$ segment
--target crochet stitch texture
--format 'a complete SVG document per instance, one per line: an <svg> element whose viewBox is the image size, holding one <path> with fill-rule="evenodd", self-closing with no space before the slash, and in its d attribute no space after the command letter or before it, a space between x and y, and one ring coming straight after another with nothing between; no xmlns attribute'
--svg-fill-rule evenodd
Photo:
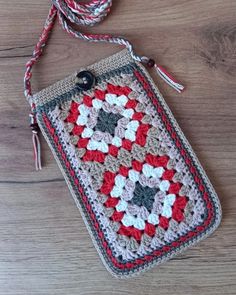
<svg viewBox="0 0 236 295"><path fill-rule="evenodd" d="M75 82L75 74L43 90L34 96L39 125L63 173L100 255L108 270L117 277L131 276L168 259L211 233L220 223L221 211L219 201L210 183L192 150L155 85L145 70L138 62L134 62L128 52L124 50L87 68L96 76L97 83L91 90L85 91L77 90Z"/></svg>

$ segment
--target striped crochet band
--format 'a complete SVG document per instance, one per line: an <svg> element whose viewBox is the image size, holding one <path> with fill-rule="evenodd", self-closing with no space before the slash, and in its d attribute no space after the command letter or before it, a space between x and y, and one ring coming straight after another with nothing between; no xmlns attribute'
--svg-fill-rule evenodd
<svg viewBox="0 0 236 295"><path fill-rule="evenodd" d="M140 56L136 54L131 43L126 38L112 36L108 34L96 34L84 33L74 30L70 23L82 26L93 26L101 22L109 13L112 5L112 0L93 0L86 3L82 3L71 0L51 0L52 4L42 32L38 42L35 47L31 59L26 64L26 69L24 77L24 92L27 99L30 102L32 111L30 115L31 119L31 127L33 134L33 139L35 162L36 170L41 169L40 148L40 143L37 134L39 130L37 124L35 117L35 106L32 99L31 79L32 75L32 67L40 57L47 42L50 33L57 17L63 29L72 36L86 41L95 42L101 42L117 44L128 49L131 56L135 61L141 62L150 67L154 67L157 73L163 80L177 91L181 93L184 89L184 86L179 83L161 66L155 63L155 61L145 56Z"/></svg>

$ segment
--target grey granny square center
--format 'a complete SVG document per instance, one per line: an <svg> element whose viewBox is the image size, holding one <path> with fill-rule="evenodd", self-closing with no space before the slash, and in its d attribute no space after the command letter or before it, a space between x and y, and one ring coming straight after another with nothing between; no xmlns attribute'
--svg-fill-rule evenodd
<svg viewBox="0 0 236 295"><path fill-rule="evenodd" d="M148 211L151 211L152 209L155 198L156 193L158 192L158 188L151 188L147 186L143 187L140 183L136 183L134 193L133 193L134 195L132 199L131 200L131 204L134 204L141 207L142 206L146 207Z"/></svg>
<svg viewBox="0 0 236 295"><path fill-rule="evenodd" d="M101 109L99 112L98 116L98 120L96 126L95 125L95 130L98 130L103 132L107 132L110 133L113 137L115 134L115 129L117 126L118 121L122 118L122 116L118 114L108 113Z"/></svg>

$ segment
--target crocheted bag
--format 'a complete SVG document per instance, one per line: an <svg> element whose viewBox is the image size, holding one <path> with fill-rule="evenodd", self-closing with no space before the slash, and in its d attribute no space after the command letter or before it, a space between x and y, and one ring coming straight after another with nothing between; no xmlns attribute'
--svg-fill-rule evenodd
<svg viewBox="0 0 236 295"><path fill-rule="evenodd" d="M122 38L116 38L106 35L90 35L77 32L70 27L66 19L85 24L96 16L96 22L105 16L111 5L111 1L93 1L86 5L68 1L54 1L39 42L36 47L32 58L27 64L25 80L26 95L32 107L31 117L36 164L36 168L41 169L39 140L37 134L39 126L64 176L75 202L79 208L92 239L104 264L111 273L118 277L127 277L141 272L172 257L212 233L220 223L221 211L218 198L204 171L159 91L141 62L156 68L161 77L179 91L184 88L152 60L135 55L129 42ZM89 66L81 68L77 72L32 96L30 86L31 68L42 52L42 48L53 25L56 15L65 29L70 33L78 37L95 41L105 41L124 44L127 48L116 54Z"/></svg>

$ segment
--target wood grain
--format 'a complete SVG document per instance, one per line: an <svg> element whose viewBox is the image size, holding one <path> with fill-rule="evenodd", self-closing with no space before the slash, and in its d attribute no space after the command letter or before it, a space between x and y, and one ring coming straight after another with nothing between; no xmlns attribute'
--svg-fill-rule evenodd
<svg viewBox="0 0 236 295"><path fill-rule="evenodd" d="M62 295L85 294L93 295L104 294L140 294L199 295L236 294L236 213L236 77L236 4L234 0L145 0L115 1L110 17L91 32L107 32L125 36L133 42L138 53L155 57L168 68L187 86L187 90L181 95L176 94L156 77L154 77L169 105L207 172L221 200L223 211L223 220L220 227L212 236L173 260L134 279L120 281L110 276L103 266L89 237L78 210L75 206L59 170L45 142L43 142L43 159L45 168L41 172L35 173L32 158L31 134L28 125L28 116L29 108L23 96L22 82L25 63L30 56L48 12L49 1L12 0L9 2L0 0L0 168L0 294L4 295L31 294ZM70 38L57 24L44 55L34 70L33 84L35 92L75 71L77 67L88 64L119 50L117 47L103 44L89 44Z"/></svg>

